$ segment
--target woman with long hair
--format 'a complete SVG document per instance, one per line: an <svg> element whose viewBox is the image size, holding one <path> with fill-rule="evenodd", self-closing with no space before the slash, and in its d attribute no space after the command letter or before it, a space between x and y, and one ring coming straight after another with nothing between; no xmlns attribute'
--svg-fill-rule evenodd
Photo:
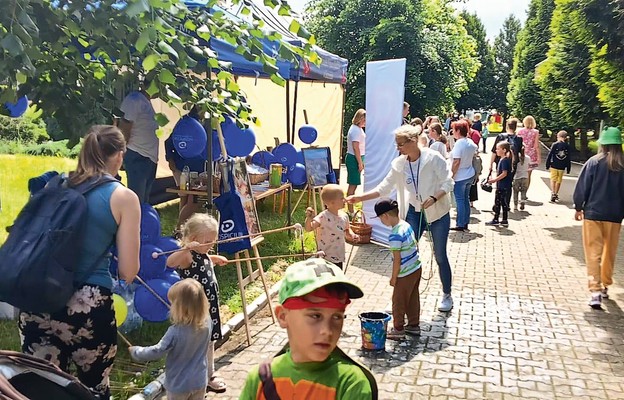
<svg viewBox="0 0 624 400"><path fill-rule="evenodd" d="M76 290L64 308L54 313L34 313L22 311L20 315L19 328L22 340L21 346L24 353L47 359L69 373L70 365L74 363L77 376L81 382L104 400L110 398L109 377L117 349L117 331L112 296L113 279L109 271L110 255L103 257L112 243L116 243L118 262L119 278L129 282L133 281L139 270L140 222L140 204L136 194L119 183L111 181L99 185L86 194L87 213L83 235L85 239L81 248L75 249L80 255L74 270ZM96 180L105 175L116 176L122 164L126 147L124 136L117 127L106 125L92 126L84 139L76 170L69 175L69 186L75 186L87 181Z"/></svg>
<svg viewBox="0 0 624 400"><path fill-rule="evenodd" d="M366 111L363 109L358 109L354 115L351 126L347 135L347 153L345 159L345 163L347 170L347 182L348 184L347 195L353 195L358 187L361 183L361 174L364 169L365 147L366 134L363 129L366 124ZM348 205L349 214L353 214L353 205Z"/></svg>
<svg viewBox="0 0 624 400"><path fill-rule="evenodd" d="M531 175L533 170L538 167L541 162L541 151L540 147L539 132L536 128L536 121L531 115L527 115L523 120L523 127L516 134L523 139L525 154L530 157L531 161L528 166L528 176L527 191L531 181Z"/></svg>
<svg viewBox="0 0 624 400"><path fill-rule="evenodd" d="M592 308L601 309L602 298L608 298L608 288L613 282L613 270L619 239L621 224L624 219L624 154L622 148L622 139L620 130L614 126L602 131L598 142L600 146L598 154L590 158L584 165L579 175L573 196L576 221L583 221L582 230L583 245L587 267L588 284L591 295L589 304Z"/></svg>

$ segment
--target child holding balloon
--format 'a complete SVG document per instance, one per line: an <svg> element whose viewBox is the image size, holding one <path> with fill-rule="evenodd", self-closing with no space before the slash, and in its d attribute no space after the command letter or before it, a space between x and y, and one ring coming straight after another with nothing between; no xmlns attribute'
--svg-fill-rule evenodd
<svg viewBox="0 0 624 400"><path fill-rule="evenodd" d="M226 390L226 383L214 375L214 341L222 338L218 296L219 288L213 266L215 264L220 266L227 264L228 260L223 256L207 254L213 246L218 234L218 223L214 218L206 214L196 213L188 219L182 227L182 236L181 240L183 249L170 255L167 260L167 266L171 268L177 268L181 278L191 278L197 281L203 286L205 294L210 304L209 313L212 322L211 331L211 340L206 354L207 362L207 390L221 393Z"/></svg>
<svg viewBox="0 0 624 400"><path fill-rule="evenodd" d="M171 304L170 316L172 324L158 344L149 347L131 346L129 350L131 357L138 361L149 361L158 359L166 354L166 372L164 386L167 392L167 400L187 399L192 400L199 400L204 398L207 379L208 360L202 355L207 353L211 340L211 324L208 319L209 313L209 303L203 292L203 288L200 283L192 279L184 279L174 284L170 289L167 296Z"/></svg>

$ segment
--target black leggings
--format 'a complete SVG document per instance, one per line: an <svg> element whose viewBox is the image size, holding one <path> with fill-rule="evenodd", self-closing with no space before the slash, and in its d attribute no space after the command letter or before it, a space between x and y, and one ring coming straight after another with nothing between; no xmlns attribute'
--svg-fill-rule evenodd
<svg viewBox="0 0 624 400"><path fill-rule="evenodd" d="M77 290L62 310L51 314L20 312L19 329L22 336L22 352L47 360L57 365L65 372L69 372L70 363L75 364L78 378L83 384L99 395L101 400L108 400L110 396L109 376L117 350L117 331L112 299L110 290L99 286L85 284Z"/></svg>
<svg viewBox="0 0 624 400"><path fill-rule="evenodd" d="M500 215L501 207L502 209L502 220L507 222L510 202L511 196L511 189L496 189L495 195L494 214L494 220L498 220Z"/></svg>

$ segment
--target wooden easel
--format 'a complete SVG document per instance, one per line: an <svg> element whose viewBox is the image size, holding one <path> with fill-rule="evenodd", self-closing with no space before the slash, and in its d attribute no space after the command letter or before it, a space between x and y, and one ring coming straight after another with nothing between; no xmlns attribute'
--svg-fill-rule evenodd
<svg viewBox="0 0 624 400"><path fill-rule="evenodd" d="M257 246L264 240L264 236L257 236L251 239L251 244L254 258L256 258L256 269L253 268L252 260L246 260L245 262L247 266L248 276L243 278L241 263L240 259L242 254L245 259L251 258L248 250L245 250L238 252L234 255L236 262L237 275L238 279L238 284L241 296L244 320L248 345L251 345L251 335L249 325L249 317L247 313L247 304L245 292L245 287L256 280L259 276L262 281L267 299L273 322L274 324L276 322L276 318L263 268L260 258L260 254Z"/></svg>
<svg viewBox="0 0 624 400"><path fill-rule="evenodd" d="M299 204L303 198L303 197L307 192L308 198L308 203L307 201L308 207L310 204L310 197L312 197L312 203L315 213L319 212L318 211L317 206L317 198L316 194L318 193L320 198L320 193L323 187L324 186L316 186L312 184L311 177L308 177L308 182L303 189L301 194L297 200L297 201L292 209L291 214L291 219ZM324 205L321 198L321 209L324 209Z"/></svg>

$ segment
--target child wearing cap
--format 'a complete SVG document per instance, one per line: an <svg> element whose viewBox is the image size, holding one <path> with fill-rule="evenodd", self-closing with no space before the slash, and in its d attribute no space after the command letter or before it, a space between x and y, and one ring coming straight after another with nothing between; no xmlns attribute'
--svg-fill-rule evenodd
<svg viewBox="0 0 624 400"><path fill-rule="evenodd" d="M341 334L345 315L345 310L351 299L364 297L361 289L347 280L341 269L324 259L314 258L295 263L287 268L279 293L279 304L275 309L279 324L287 331L289 347L286 352L252 370L248 376L240 398L244 400L285 398L318 399L376 399L377 389L374 379L368 370L349 358L337 348L337 342Z"/></svg>
<svg viewBox="0 0 624 400"><path fill-rule="evenodd" d="M344 193L340 186L335 184L328 184L323 187L320 195L326 209L315 216L315 209L308 207L306 210L305 228L308 232L313 230L316 231L317 245L318 250L325 254L324 258L339 266L342 270L345 259L345 237L352 241L357 241L357 235L350 230L348 216L343 210L345 203Z"/></svg>
<svg viewBox="0 0 624 400"><path fill-rule="evenodd" d="M375 205L375 212L377 216L384 225L391 227L392 231L389 236L389 243L393 256L393 264L390 285L394 288L392 298L393 326L387 334L387 338L393 340L401 340L405 338L405 334L420 335L419 317L420 313L419 287L422 271L414 232L410 224L399 218L398 202L388 199L381 199ZM409 322L405 326L405 316Z"/></svg>

